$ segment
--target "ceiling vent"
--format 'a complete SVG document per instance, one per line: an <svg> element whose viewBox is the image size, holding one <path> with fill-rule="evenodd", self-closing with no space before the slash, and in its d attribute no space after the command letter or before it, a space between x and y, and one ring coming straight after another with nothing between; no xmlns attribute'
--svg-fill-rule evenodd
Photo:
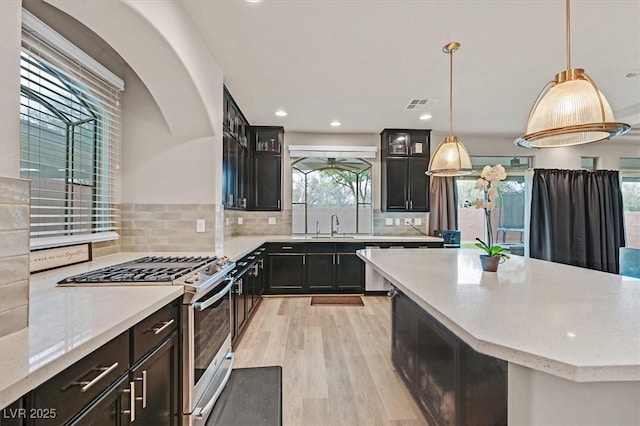
<svg viewBox="0 0 640 426"><path fill-rule="evenodd" d="M406 110L413 111L429 111L438 101L438 99L412 99L409 103L405 108Z"/></svg>

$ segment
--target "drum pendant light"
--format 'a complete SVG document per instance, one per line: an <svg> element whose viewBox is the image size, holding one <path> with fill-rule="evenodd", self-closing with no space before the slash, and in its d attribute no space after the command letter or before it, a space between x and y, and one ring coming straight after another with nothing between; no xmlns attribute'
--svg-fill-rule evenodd
<svg viewBox="0 0 640 426"><path fill-rule="evenodd" d="M456 42L451 42L443 47L443 52L450 54L450 87L449 134L437 147L430 161L426 174L430 176L438 176L442 177L451 176L460 176L467 175L474 172L469 155L463 144L456 137L452 135L453 75L453 54L461 45Z"/></svg>
<svg viewBox="0 0 640 426"><path fill-rule="evenodd" d="M557 74L553 80L546 84L532 106L527 123L526 134L516 139L514 143L519 146L529 148L547 148L569 146L601 141L623 134L629 130L630 125L615 121L611 107L592 79L581 68L571 68L570 51L570 0L566 0L566 29L567 69Z"/></svg>

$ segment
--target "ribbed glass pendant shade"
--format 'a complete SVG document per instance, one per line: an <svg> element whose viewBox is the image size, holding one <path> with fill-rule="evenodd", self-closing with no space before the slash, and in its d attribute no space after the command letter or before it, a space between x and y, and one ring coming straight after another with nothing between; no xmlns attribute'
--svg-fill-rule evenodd
<svg viewBox="0 0 640 426"><path fill-rule="evenodd" d="M447 136L438 146L429 164L427 175L444 177L449 176L458 176L467 175L474 172L469 155L463 144L458 140L456 136Z"/></svg>
<svg viewBox="0 0 640 426"><path fill-rule="evenodd" d="M612 110L608 102L589 77L580 69L571 70L576 79L563 80L567 73L562 73L557 76L555 81L545 88L536 101L529 117L525 135L514 142L518 145L529 148L542 148L577 145L600 141L626 132L630 127L623 123L615 123Z"/></svg>

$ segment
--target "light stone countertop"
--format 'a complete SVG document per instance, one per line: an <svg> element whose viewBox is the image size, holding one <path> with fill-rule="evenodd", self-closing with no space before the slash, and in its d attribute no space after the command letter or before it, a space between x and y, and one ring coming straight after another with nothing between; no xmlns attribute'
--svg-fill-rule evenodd
<svg viewBox="0 0 640 426"><path fill-rule="evenodd" d="M146 253L122 253L98 258L94 261L30 275L29 327L0 339L0 407L4 407L87 355L162 307L183 294L183 288L177 286L56 287L56 282L68 276L127 261L147 255Z"/></svg>
<svg viewBox="0 0 640 426"><path fill-rule="evenodd" d="M237 236L224 239L223 246L223 253L231 259L235 261L259 247L266 242L280 242L301 243L308 242L329 243L333 242L337 243L380 242L441 242L444 240L439 237L423 236L390 236L360 235L349 237L338 236L333 238L326 236L316 237L308 235L260 235L256 236Z"/></svg>
<svg viewBox="0 0 640 426"><path fill-rule="evenodd" d="M640 279L633 278L534 259L514 256L499 266L497 273L482 272L478 256L482 252L473 249L385 250L366 248L357 254L394 285L477 351L517 364L577 382L640 381Z"/></svg>

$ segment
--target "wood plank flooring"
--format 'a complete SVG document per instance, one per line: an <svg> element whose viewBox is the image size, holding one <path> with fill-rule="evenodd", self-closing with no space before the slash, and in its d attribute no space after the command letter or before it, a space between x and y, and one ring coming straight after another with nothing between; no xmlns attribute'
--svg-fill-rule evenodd
<svg viewBox="0 0 640 426"><path fill-rule="evenodd" d="M285 426L326 426L376 425L409 426L428 425L415 402L392 366L390 355L390 303L387 297L363 296L365 307L349 306L310 306L310 297L264 297L261 303L239 343L234 349L236 357L234 368L281 365L283 369L283 418Z"/></svg>

